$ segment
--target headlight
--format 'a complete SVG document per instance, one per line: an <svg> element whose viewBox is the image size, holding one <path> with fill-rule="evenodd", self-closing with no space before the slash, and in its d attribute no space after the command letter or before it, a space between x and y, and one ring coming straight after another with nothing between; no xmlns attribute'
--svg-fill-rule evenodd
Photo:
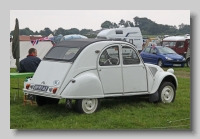
<svg viewBox="0 0 200 139"><path fill-rule="evenodd" d="M183 58L182 61L183 59L183 61L187 59Z"/></svg>
<svg viewBox="0 0 200 139"><path fill-rule="evenodd" d="M164 57L168 60L174 60L168 57Z"/></svg>

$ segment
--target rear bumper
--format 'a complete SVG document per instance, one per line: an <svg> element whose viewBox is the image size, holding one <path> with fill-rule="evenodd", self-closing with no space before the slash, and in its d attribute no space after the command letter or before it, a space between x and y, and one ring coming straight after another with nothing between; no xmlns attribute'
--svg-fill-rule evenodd
<svg viewBox="0 0 200 139"><path fill-rule="evenodd" d="M31 94L41 96L53 98L61 99L62 97L59 95L51 93L45 92L41 92L30 90L23 89L23 92L27 94Z"/></svg>

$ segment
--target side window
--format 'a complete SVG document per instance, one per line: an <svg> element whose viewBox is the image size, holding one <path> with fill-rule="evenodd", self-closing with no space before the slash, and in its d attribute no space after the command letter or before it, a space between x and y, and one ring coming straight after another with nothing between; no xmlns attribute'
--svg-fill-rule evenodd
<svg viewBox="0 0 200 139"><path fill-rule="evenodd" d="M114 46L110 47L103 51L103 52L100 57L99 61L99 65L102 66L111 66L118 65L120 64L119 55L119 47L117 46Z"/></svg>
<svg viewBox="0 0 200 139"><path fill-rule="evenodd" d="M177 47L179 48L183 48L184 44L184 42L177 42Z"/></svg>
<svg viewBox="0 0 200 139"><path fill-rule="evenodd" d="M145 48L144 52L149 53L150 53L150 47L146 47L146 50Z"/></svg>
<svg viewBox="0 0 200 139"><path fill-rule="evenodd" d="M156 54L157 52L156 48L154 48L152 47L150 51L151 54Z"/></svg>
<svg viewBox="0 0 200 139"><path fill-rule="evenodd" d="M130 48L132 47L123 46L122 49L123 63L125 65L135 64L139 64L140 62L140 60L137 54L134 49Z"/></svg>
<svg viewBox="0 0 200 139"><path fill-rule="evenodd" d="M175 47L176 43L177 42L170 42L169 45L171 47Z"/></svg>

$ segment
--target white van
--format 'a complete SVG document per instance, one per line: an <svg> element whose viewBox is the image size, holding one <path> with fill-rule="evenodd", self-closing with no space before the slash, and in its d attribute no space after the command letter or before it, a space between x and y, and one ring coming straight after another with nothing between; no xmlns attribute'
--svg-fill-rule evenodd
<svg viewBox="0 0 200 139"><path fill-rule="evenodd" d="M166 103L170 103L174 101L176 94L176 90L178 86L177 78L173 73L173 68L165 71L157 65L147 64L144 63L140 55L133 45L127 42L121 41L115 41L95 39L72 39L59 42L53 47L49 51L42 60L32 78L25 82L23 91L27 94L31 94L36 95L36 101L39 106L50 104L58 104L59 100L63 98L66 99L66 105L72 103L72 100L75 100L75 107L78 112L90 114L96 111L100 108L100 99L104 98L140 95L148 95L150 103L156 101Z"/></svg>
<svg viewBox="0 0 200 139"><path fill-rule="evenodd" d="M142 51L143 39L141 32L139 27L128 27L126 28L119 28L107 29L103 30L97 34L97 39L102 39L117 40L121 40L126 41L134 45L136 49L140 52Z"/></svg>

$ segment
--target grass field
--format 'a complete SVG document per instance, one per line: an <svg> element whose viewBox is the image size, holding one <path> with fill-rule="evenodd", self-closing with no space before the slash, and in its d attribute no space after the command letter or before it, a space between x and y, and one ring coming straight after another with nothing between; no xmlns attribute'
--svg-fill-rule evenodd
<svg viewBox="0 0 200 139"><path fill-rule="evenodd" d="M150 103L146 97L135 97L112 99L101 99L101 106L100 110L95 113L89 115L85 114L80 114L76 112L74 108L70 109L65 108L65 100L60 100L59 104L55 106L48 106L48 105L41 107L28 105L24 106L23 103L23 93L21 90L19 93L19 99L14 100L15 93L16 91L11 88L13 87L17 87L16 83L17 79L10 79L10 129L54 129L77 130L105 130L109 129L114 130L150 130L190 130L191 127L190 122L191 122L190 115L190 68L186 67L182 68L174 68L178 81L179 85L176 94L176 98L174 102L169 104L157 103L159 104ZM23 83L24 79L20 79L20 87L23 88ZM15 69L11 69L10 72L15 72ZM164 68L165 71L169 68Z"/></svg>

